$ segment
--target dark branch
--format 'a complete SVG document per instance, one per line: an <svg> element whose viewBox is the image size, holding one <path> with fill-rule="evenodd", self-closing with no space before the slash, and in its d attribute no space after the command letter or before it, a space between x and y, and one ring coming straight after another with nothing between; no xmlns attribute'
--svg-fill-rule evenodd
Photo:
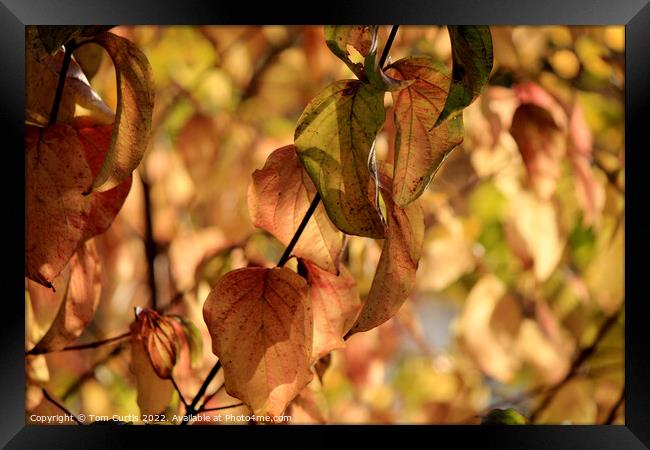
<svg viewBox="0 0 650 450"><path fill-rule="evenodd" d="M73 414L66 408L51 397L47 391L43 388L42 390L44 397L58 408L63 411L66 415L71 417L78 425L83 425L81 421Z"/></svg>
<svg viewBox="0 0 650 450"><path fill-rule="evenodd" d="M379 61L379 67L383 67L389 54L390 50L399 27L399 25L393 25L386 43Z"/></svg>
<svg viewBox="0 0 650 450"><path fill-rule="evenodd" d="M291 240L277 264L278 267L282 267L289 259L294 248L297 243L300 236L304 230L311 217L315 211L319 203L321 198L319 193L317 192L308 209L299 226Z"/></svg>
<svg viewBox="0 0 650 450"><path fill-rule="evenodd" d="M240 406L243 406L244 404L240 402L241 403L225 406L217 407L205 409L202 409L203 412L216 411L228 409L233 408Z"/></svg>
<svg viewBox="0 0 650 450"><path fill-rule="evenodd" d="M95 348L111 343L124 339L130 336L131 332L126 332L122 334L111 338L110 338L85 344L81 344L77 345L69 346L59 350L55 350L51 351L47 350L39 350L33 349L27 352L26 351L26 355L35 355L68 351L88 349Z"/></svg>
<svg viewBox="0 0 650 450"><path fill-rule="evenodd" d="M182 425L186 425L189 421L190 416L194 415L197 411L196 406L205 393L209 384L217 374L221 367L221 362L222 361L218 360L211 370L201 386L195 397L193 399L191 403L186 409L186 413L181 424Z"/></svg>
<svg viewBox="0 0 650 450"><path fill-rule="evenodd" d="M153 236L152 212L150 185L146 179L146 175L141 176L143 190L145 225L145 234L144 239L148 278L147 279L149 288L151 295L151 306L153 310L157 310L157 294L155 274L155 259L157 255L157 245Z"/></svg>
<svg viewBox="0 0 650 450"><path fill-rule="evenodd" d="M65 51L54 99L52 108L49 119L48 125L54 125L56 122L64 88L67 73L73 52L75 49L75 41L72 40L65 44Z"/></svg>

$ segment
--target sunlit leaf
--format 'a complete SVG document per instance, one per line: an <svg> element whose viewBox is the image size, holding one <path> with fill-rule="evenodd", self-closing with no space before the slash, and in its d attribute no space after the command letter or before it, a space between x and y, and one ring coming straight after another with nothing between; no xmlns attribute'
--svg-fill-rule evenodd
<svg viewBox="0 0 650 450"><path fill-rule="evenodd" d="M73 256L70 261L70 273L63 301L52 324L47 332L34 348L35 352L60 350L80 336L84 329L92 320L99 301L99 296L101 288L100 270L101 266L95 247L94 241L87 241Z"/></svg>
<svg viewBox="0 0 650 450"><path fill-rule="evenodd" d="M313 314L313 339L312 362L315 362L333 350L344 346L343 338L353 325L361 308L361 300L358 293L355 280L342 264L338 276L323 270L307 260L300 260L305 269L309 286L309 293Z"/></svg>
<svg viewBox="0 0 650 450"><path fill-rule="evenodd" d="M253 182L249 189L248 201L250 214L254 225L271 233L281 241L284 245L288 245L303 219L316 193L314 185L302 166L293 146L286 146L275 151L270 155L264 167L253 172ZM302 233L293 251L295 255L312 261L323 269L337 274L344 236L330 221L323 205L319 204Z"/></svg>
<svg viewBox="0 0 650 450"><path fill-rule="evenodd" d="M439 124L456 112L460 111L471 103L481 94L487 83L493 64L493 54L491 33L488 26L448 26L452 49L452 84L442 112L436 121Z"/></svg>
<svg viewBox="0 0 650 450"><path fill-rule="evenodd" d="M383 93L366 84L352 80L342 80L329 85L307 106L299 120L295 134L295 145L301 160L321 196L329 217L336 226L344 233L376 238L383 238L383 225L375 204L376 188L369 168L374 167L375 157L372 147L376 135L385 120Z"/></svg>
<svg viewBox="0 0 650 450"><path fill-rule="evenodd" d="M105 191L119 184L131 175L132 171L138 166L147 147L151 129L154 95L151 68L145 55L134 44L127 40L110 33L104 33L94 38L93 42L97 43L107 51L115 66L116 80L118 92L114 126L110 146L100 170L91 185L85 187L90 190Z"/></svg>
<svg viewBox="0 0 650 450"><path fill-rule="evenodd" d="M376 27L360 25L340 25L336 26L324 26L326 44L332 52L347 65L354 74L361 79L365 78L363 64L353 62L350 58L350 54L347 47L351 46L357 50L361 55L365 57L372 51L376 52Z"/></svg>
<svg viewBox="0 0 650 450"><path fill-rule="evenodd" d="M212 350L222 361L226 389L229 394L244 401L257 414L280 415L292 399L296 397L311 379L310 362L312 343L312 313L307 294L307 281L288 268L245 268L232 271L221 278L206 300L203 309L204 318L212 338Z"/></svg>
<svg viewBox="0 0 650 450"><path fill-rule="evenodd" d="M392 197L392 182L388 174L391 170L390 165L380 166L381 193L385 203L388 217L387 235L383 245L382 252L368 296L364 303L360 314L350 334L371 329L385 322L393 316L410 294L415 282L415 277L422 249L424 234L424 218L422 208L419 202L414 202L402 208L394 204Z"/></svg>
<svg viewBox="0 0 650 450"><path fill-rule="evenodd" d="M452 149L463 141L463 128L462 115L455 116L436 126L436 122L441 112L450 89L451 80L447 68L428 58L417 58L409 57L396 62L388 67L388 72L398 79L407 80L415 80L413 84L394 94L395 102L395 121L397 129L395 144L395 162L393 186L393 194L396 204L403 206L418 198L427 187L444 160Z"/></svg>
<svg viewBox="0 0 650 450"><path fill-rule="evenodd" d="M494 409L489 412L487 416L483 417L481 421L481 425L524 425L528 423L528 420L516 410L511 408L506 409Z"/></svg>
<svg viewBox="0 0 650 450"><path fill-rule="evenodd" d="M112 127L108 125L89 126L86 122L78 121L72 126L60 124L42 129L31 126L26 126L26 276L48 287L65 266L72 255L84 241L108 229L128 194L131 184L131 177L110 191L85 196L81 194L98 172L101 161L107 150Z"/></svg>

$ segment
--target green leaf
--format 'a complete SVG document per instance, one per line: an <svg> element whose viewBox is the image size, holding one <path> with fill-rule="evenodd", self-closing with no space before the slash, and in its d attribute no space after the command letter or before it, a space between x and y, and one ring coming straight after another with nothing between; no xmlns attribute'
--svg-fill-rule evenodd
<svg viewBox="0 0 650 450"><path fill-rule="evenodd" d="M511 408L506 409L494 409L488 413L488 415L482 418L481 425L524 425L528 423L528 421L525 417L515 410Z"/></svg>
<svg viewBox="0 0 650 450"><path fill-rule="evenodd" d="M372 53L376 53L377 41L377 26L351 25L339 25L335 26L325 26L324 29L326 43L328 47L338 58L342 60L359 79L365 79L364 66L362 63L354 63L350 58L350 54L347 47L349 45L356 49L361 55L365 57Z"/></svg>
<svg viewBox="0 0 650 450"><path fill-rule="evenodd" d="M492 40L489 26L448 26L452 50L452 82L451 89L444 108L438 119L437 124L441 123L450 116L471 104L482 92L488 80L493 64Z"/></svg>
<svg viewBox="0 0 650 450"><path fill-rule="evenodd" d="M393 199L400 206L405 206L419 197L424 191L451 150L463 141L463 126L462 115L457 115L435 126L448 95L451 83L449 71L445 66L425 57L408 57L393 63L386 71L398 80L411 80L412 84L399 92L393 94L396 131L395 148L395 160L393 186Z"/></svg>
<svg viewBox="0 0 650 450"><path fill-rule="evenodd" d="M295 145L302 163L321 196L330 220L342 231L348 234L377 238L384 238L384 228L381 216L377 208L377 190L371 170L376 162L372 149L375 137L385 120L384 93L356 80L340 80L326 87L306 108L299 120L295 134Z"/></svg>

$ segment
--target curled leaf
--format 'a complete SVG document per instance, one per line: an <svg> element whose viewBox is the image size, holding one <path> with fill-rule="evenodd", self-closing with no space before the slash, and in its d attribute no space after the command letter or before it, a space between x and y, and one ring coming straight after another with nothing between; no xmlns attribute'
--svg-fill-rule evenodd
<svg viewBox="0 0 650 450"><path fill-rule="evenodd" d="M392 183L389 175L390 167L384 164L379 171L381 183L381 191L386 207L388 219L387 235L383 244L381 256L377 268L368 296L364 303L360 314L349 334L365 331L376 327L387 321L396 313L407 298L414 286L416 272L421 254L424 235L424 217L422 208L419 202L414 202L401 209L392 199Z"/></svg>
<svg viewBox="0 0 650 450"><path fill-rule="evenodd" d="M388 73L401 80L413 80L413 84L394 94L396 134L393 191L394 200L398 205L403 206L418 198L424 191L451 150L463 141L463 126L462 115L455 116L435 126L447 98L451 83L448 69L429 58L420 57L416 58L410 57L398 61L389 66Z"/></svg>
<svg viewBox="0 0 650 450"><path fill-rule="evenodd" d="M339 274L335 275L321 269L309 261L301 260L300 262L305 269L309 286L309 297L311 301L313 316L313 339L312 362L316 362L335 349L344 347L343 337L349 331L358 315L361 308L361 300L358 293L355 281L345 266L341 265Z"/></svg>
<svg viewBox="0 0 650 450"><path fill-rule="evenodd" d="M52 53L56 51L67 42L73 39L79 42L83 41L105 32L114 26L71 26L47 25L45 26L36 26L38 36L43 46L47 52Z"/></svg>
<svg viewBox="0 0 650 450"><path fill-rule="evenodd" d="M282 414L289 402L295 398L311 379L310 364L312 341L312 313L305 279L289 269L281 267L272 269L260 268L245 268L232 271L222 277L206 299L203 309L203 315L212 339L212 349L222 362L227 393L245 402L255 414L276 416Z"/></svg>
<svg viewBox="0 0 650 450"><path fill-rule="evenodd" d="M437 124L441 123L453 114L468 106L481 94L487 83L493 66L493 58L492 37L488 26L447 26L451 42L452 52L452 84L442 112L438 118Z"/></svg>
<svg viewBox="0 0 650 450"><path fill-rule="evenodd" d="M376 208L376 188L370 170L375 164L375 155L371 150L376 135L385 120L383 93L364 83L353 80L341 80L329 85L307 106L299 120L295 133L295 145L302 163L321 196L330 220L342 231L348 234L377 238L383 238L383 224Z"/></svg>
<svg viewBox="0 0 650 450"><path fill-rule="evenodd" d="M101 266L95 247L94 241L87 241L73 256L70 261L70 274L64 297L54 320L49 329L32 351L37 353L42 352L60 350L80 336L84 329L92 320L99 301L99 296L101 288L100 270Z"/></svg>
<svg viewBox="0 0 650 450"><path fill-rule="evenodd" d="M271 233L285 245L288 245L304 217L316 193L313 183L303 168L293 145L279 148L271 154L263 168L253 173L253 182L249 189L248 198L249 211L254 225ZM293 251L295 255L311 260L322 269L334 273L338 271L340 253L343 245L344 236L330 221L323 205L319 204L305 228Z"/></svg>
<svg viewBox="0 0 650 450"><path fill-rule="evenodd" d="M154 95L152 72L146 57L132 42L111 33L104 33L95 37L93 41L104 48L111 58L115 67L117 90L117 106L114 125L109 149L101 168L91 185L86 186L87 191L105 191L119 184L131 175L132 171L138 166L146 149L151 129Z"/></svg>

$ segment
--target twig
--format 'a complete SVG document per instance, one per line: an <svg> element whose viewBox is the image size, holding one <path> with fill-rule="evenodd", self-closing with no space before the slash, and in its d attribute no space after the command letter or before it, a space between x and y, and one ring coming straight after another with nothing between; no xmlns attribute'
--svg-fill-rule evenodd
<svg viewBox="0 0 650 450"><path fill-rule="evenodd" d="M146 178L146 174L142 174L141 178L143 189L145 224L145 235L144 239L148 278L148 284L151 295L151 306L153 310L157 310L157 294L155 274L155 259L157 255L157 246L153 234L152 211L150 186Z"/></svg>
<svg viewBox="0 0 650 450"><path fill-rule="evenodd" d="M174 387L178 394L181 401L186 408L188 407L188 403L186 402L182 393L180 389L172 376L170 379Z"/></svg>
<svg viewBox="0 0 650 450"><path fill-rule="evenodd" d="M611 424L615 421L617 414L618 410L625 400L625 386L624 386L620 395L618 399L614 405L613 406L610 412L604 422L605 425Z"/></svg>
<svg viewBox="0 0 650 450"><path fill-rule="evenodd" d="M117 336L89 343L76 345L65 347L59 350L38 350L35 348L27 352L26 351L26 355L36 355L69 351L75 350L79 350L95 348L114 342L124 339L130 336L130 331Z"/></svg>
<svg viewBox="0 0 650 450"><path fill-rule="evenodd" d="M189 421L190 416L194 415L197 411L196 406L206 391L208 386L213 379L221 368L221 362L222 361L218 360L211 370L201 386L199 390L193 399L191 403L186 409L186 413L183 418L181 425L186 425Z"/></svg>
<svg viewBox="0 0 650 450"><path fill-rule="evenodd" d="M317 192L302 220L291 240L277 264L278 267L282 267L288 260L300 236L304 230L311 217L315 211L321 199L320 194Z"/></svg>
<svg viewBox="0 0 650 450"><path fill-rule="evenodd" d="M72 418L78 425L83 425L81 421L73 414L66 408L61 404L52 398L45 388L43 388L42 391L45 398L61 410L68 416Z"/></svg>
<svg viewBox="0 0 650 450"><path fill-rule="evenodd" d="M393 25L390 32L389 36L383 50L379 63L379 67L383 67L388 56L391 47L398 30L399 25Z"/></svg>
<svg viewBox="0 0 650 450"><path fill-rule="evenodd" d="M242 406L245 404L240 402L240 403L232 405L217 407L205 409L202 409L202 412L216 411L228 409L240 406Z"/></svg>
<svg viewBox="0 0 650 450"><path fill-rule="evenodd" d="M210 401L215 396L225 387L225 383L222 383L213 393L205 397L204 402L203 400L202 405L199 409L198 412L200 412L205 411L205 407Z"/></svg>
<svg viewBox="0 0 650 450"><path fill-rule="evenodd" d="M563 386L575 376L581 366L596 350L600 343L619 318L620 312L619 314L615 314L606 319L601 326L596 337L592 343L592 344L582 350L572 364L570 369L564 378L548 389L547 395L535 409L531 413L529 418L531 422L538 418L541 412L545 410L550 403L554 396L560 389Z"/></svg>

